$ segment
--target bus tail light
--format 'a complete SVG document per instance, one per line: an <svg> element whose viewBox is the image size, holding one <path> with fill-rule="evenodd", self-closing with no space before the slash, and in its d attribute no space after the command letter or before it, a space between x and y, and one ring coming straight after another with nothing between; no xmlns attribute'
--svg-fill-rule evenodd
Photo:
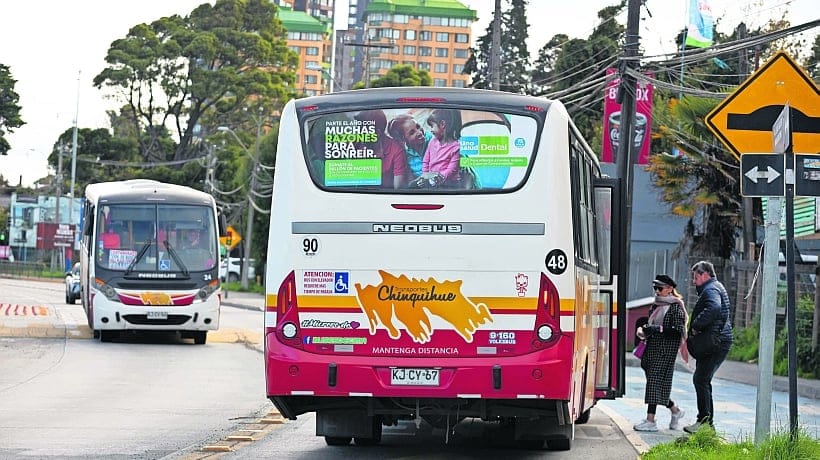
<svg viewBox="0 0 820 460"><path fill-rule="evenodd" d="M278 292L277 301L277 316L276 335L280 342L293 347L302 348L302 340L300 336L299 320L296 290L295 272L291 271L281 284Z"/></svg>
<svg viewBox="0 0 820 460"><path fill-rule="evenodd" d="M560 298L556 287L543 272L541 275L538 304L536 315L535 328L535 336L532 342L533 349L539 349L556 343L561 334L560 325Z"/></svg>

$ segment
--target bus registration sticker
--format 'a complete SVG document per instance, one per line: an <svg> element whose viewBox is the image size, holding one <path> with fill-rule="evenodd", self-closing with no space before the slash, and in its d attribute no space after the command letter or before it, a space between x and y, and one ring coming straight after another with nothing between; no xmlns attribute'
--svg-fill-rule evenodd
<svg viewBox="0 0 820 460"><path fill-rule="evenodd" d="M410 385L433 386L438 386L440 370L438 369L412 368L391 368L391 385Z"/></svg>

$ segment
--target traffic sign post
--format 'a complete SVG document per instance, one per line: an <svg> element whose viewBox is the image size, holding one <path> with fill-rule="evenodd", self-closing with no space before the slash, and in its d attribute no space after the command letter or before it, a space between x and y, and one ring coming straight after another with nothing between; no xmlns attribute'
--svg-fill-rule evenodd
<svg viewBox="0 0 820 460"><path fill-rule="evenodd" d="M785 122L781 122L780 129L786 129L780 135L785 137L781 144L787 146L785 153L787 178L785 191L786 223L786 243L787 291L786 300L788 339L787 347L788 351L789 401L790 436L792 441L796 442L798 426L797 405L796 344L796 317L794 262L794 224L795 158L793 150L794 141L793 136L792 111L787 103L783 109ZM773 126L773 143L778 144L776 132L778 126Z"/></svg>
<svg viewBox="0 0 820 460"><path fill-rule="evenodd" d="M748 78L728 97L711 112L707 116L705 120L708 127L726 146L737 158L746 153L767 152L771 147L773 125L787 103L791 106L791 118L790 123L793 134L793 152L818 153L817 149L820 144L820 89L799 65L785 52L779 52Z"/></svg>

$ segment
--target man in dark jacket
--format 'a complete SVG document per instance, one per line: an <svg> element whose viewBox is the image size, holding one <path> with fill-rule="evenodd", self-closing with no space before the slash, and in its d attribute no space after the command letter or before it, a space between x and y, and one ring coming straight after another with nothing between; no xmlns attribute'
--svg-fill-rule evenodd
<svg viewBox="0 0 820 460"><path fill-rule="evenodd" d="M689 335L708 334L713 330L719 331L720 345L713 353L703 358L696 360L696 369L693 376L693 381L697 397L698 414L695 424L684 427L684 431L694 434L704 423L713 426L714 409L713 405L711 381L715 373L726 357L733 342L732 326L730 321L731 309L729 297L725 288L716 278L713 264L707 261L700 261L692 266L692 275L699 297L691 315L692 320L689 329Z"/></svg>

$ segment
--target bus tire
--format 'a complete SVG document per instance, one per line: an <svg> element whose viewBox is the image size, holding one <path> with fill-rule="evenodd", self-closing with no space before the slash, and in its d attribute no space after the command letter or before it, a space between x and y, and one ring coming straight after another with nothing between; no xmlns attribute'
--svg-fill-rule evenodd
<svg viewBox="0 0 820 460"><path fill-rule="evenodd" d="M586 411L582 412L578 418L576 420L576 424L585 424L589 421L591 413L591 409L587 409Z"/></svg>
<svg viewBox="0 0 820 460"><path fill-rule="evenodd" d="M191 335L194 339L194 343L198 345L202 345L206 343L207 335L207 331L195 331L191 333Z"/></svg>
<svg viewBox="0 0 820 460"><path fill-rule="evenodd" d="M345 437L325 436L325 441L328 446L342 446L349 445L351 441L352 437Z"/></svg>
<svg viewBox="0 0 820 460"><path fill-rule="evenodd" d="M92 333L94 339L99 339L100 337L100 330L94 329Z"/></svg>

